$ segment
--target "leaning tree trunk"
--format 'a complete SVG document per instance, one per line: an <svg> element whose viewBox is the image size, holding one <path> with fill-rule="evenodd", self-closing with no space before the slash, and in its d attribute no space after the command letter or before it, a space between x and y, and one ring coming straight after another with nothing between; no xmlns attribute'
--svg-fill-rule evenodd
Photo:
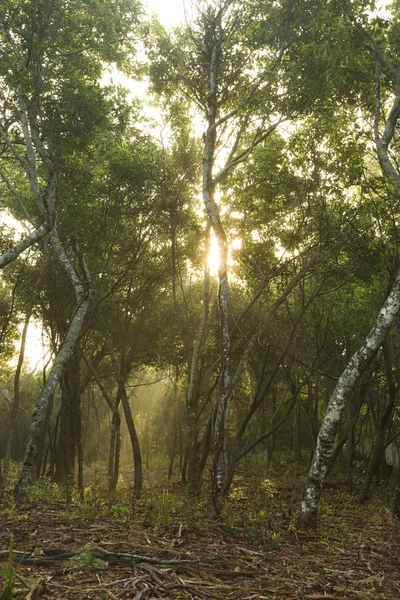
<svg viewBox="0 0 400 600"><path fill-rule="evenodd" d="M339 379L331 398L319 433L315 452L304 493L300 512L297 523L299 527L312 527L316 525L319 502L327 470L327 466L335 448L335 439L342 412L351 394L365 369L374 357L384 340L400 309L400 268L393 286L380 312L375 323L364 342L353 356Z"/></svg>
<svg viewBox="0 0 400 600"><path fill-rule="evenodd" d="M90 274L78 247L76 247L81 269L81 276L87 285L87 289L84 288L76 271L72 265L61 244L56 227L54 227L49 237L50 244L69 279L75 293L77 305L72 316L70 326L55 358L54 362L34 410L20 477L16 487L16 495L19 500L23 500L26 496L28 489L36 479L39 467L41 443L44 438L47 416L52 403L55 391L82 332L90 301Z"/></svg>
<svg viewBox="0 0 400 600"><path fill-rule="evenodd" d="M118 377L118 393L122 404L130 438L133 453L134 465L134 493L136 497L140 497L142 486L143 475L142 474L142 463L139 439L137 433L132 414L124 382L121 373Z"/></svg>
<svg viewBox="0 0 400 600"><path fill-rule="evenodd" d="M19 500L25 499L29 487L35 482L38 465L37 466L40 445L45 433L45 428L47 409L51 404L53 397L61 376L70 357L82 331L89 304L89 297L86 297L77 308L73 317L68 331L55 360L33 413L31 427L27 443L25 455L20 477L16 487L16 494Z"/></svg>
<svg viewBox="0 0 400 600"><path fill-rule="evenodd" d="M374 325L362 346L353 356L339 379L328 406L318 437L316 449L310 470L297 523L298 527L311 527L316 525L319 502L326 473L327 466L334 449L335 437L342 412L351 393L364 370L368 364L373 358L384 340L400 309L400 269L399 269L389 294L382 308ZM375 94L374 138L377 155L382 172L394 185L400 194L400 175L398 169L391 159L389 152L389 147L394 135L400 114L400 69L396 69L391 63L389 59L382 54L376 41L372 39L372 44L376 62L375 81L376 85ZM383 110L381 96L381 80L383 68L388 69L391 76L395 76L396 83L393 91L394 99L389 113L383 119ZM371 35L360 26L359 27L371 43ZM384 125L383 133L379 132L382 121Z"/></svg>

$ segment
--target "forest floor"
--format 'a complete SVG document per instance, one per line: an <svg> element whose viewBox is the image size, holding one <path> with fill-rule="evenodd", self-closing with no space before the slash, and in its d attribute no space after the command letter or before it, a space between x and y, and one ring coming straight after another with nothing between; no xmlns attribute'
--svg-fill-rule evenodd
<svg viewBox="0 0 400 600"><path fill-rule="evenodd" d="M0 598L55 599L108 599L133 598L137 600L163 599L302 600L355 599L400 599L400 524L392 519L387 497L376 487L371 502L359 506L357 493L349 494L342 483L332 484L325 490L317 533L298 532L293 525L304 479L296 485L280 484L247 477L237 478L232 495L225 508L222 522L216 523L206 519L206 496L195 501L188 499L185 488L177 482L167 483L164 469L147 474L146 488L141 500L132 503L128 487L110 502L101 494L99 473L85 491L85 501L74 500L67 506L62 501L58 488L45 479L37 485L25 507L16 507L10 498L0 506L0 563L4 570L0 575L0 591L7 577L14 580L14 594ZM13 565L9 564L11 533L13 538Z"/></svg>

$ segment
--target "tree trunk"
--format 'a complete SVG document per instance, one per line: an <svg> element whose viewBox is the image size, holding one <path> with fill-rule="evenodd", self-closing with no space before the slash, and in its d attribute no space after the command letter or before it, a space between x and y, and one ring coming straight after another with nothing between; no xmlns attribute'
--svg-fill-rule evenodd
<svg viewBox="0 0 400 600"><path fill-rule="evenodd" d="M393 516L398 520L400 520L400 465L398 465L397 468L396 488L395 493L393 507Z"/></svg>
<svg viewBox="0 0 400 600"><path fill-rule="evenodd" d="M60 432L57 450L55 480L60 483L65 482L67 486L74 477L76 462L76 458L78 458L78 486L81 479L82 481L82 467L83 461L81 441L81 426L80 391L81 387L80 374L80 353L77 345L74 350L60 382L62 394L62 398L60 416Z"/></svg>
<svg viewBox="0 0 400 600"><path fill-rule="evenodd" d="M352 357L339 379L332 395L318 436L317 445L305 488L300 514L296 526L306 528L316 526L318 507L328 463L333 453L335 445L335 438L338 428L342 412L351 394L365 369L376 354L383 342L400 309L400 270L399 270L390 293L380 311L376 321L364 342L359 349Z"/></svg>
<svg viewBox="0 0 400 600"><path fill-rule="evenodd" d="M49 475L52 480L55 474L56 460L57 454L56 449L60 417L60 410L57 415L53 434L51 434L51 429L47 428L48 432L49 442L50 461L49 470Z"/></svg>
<svg viewBox="0 0 400 600"><path fill-rule="evenodd" d="M383 343L383 350L385 365L386 376L388 392L388 398L384 406L379 418L374 444L365 477L361 497L361 502L365 502L368 497L370 487L374 476L378 469L380 460L385 451L385 439L389 424L396 404L397 396L397 392L396 385L393 378L393 369L391 351L388 340Z"/></svg>
<svg viewBox="0 0 400 600"><path fill-rule="evenodd" d="M297 523L298 527L309 527L316 526L318 507L326 472L326 468L333 451L335 436L343 409L351 393L365 368L375 355L385 338L400 309L400 270L398 270L391 290L382 308L374 325L364 343L353 356L339 379L328 406L319 434L316 449L305 489L299 517ZM375 105L374 136L375 146L382 172L395 186L400 194L400 175L389 154L389 149L400 114L400 90L399 81L400 71L397 72L397 84L393 91L394 99L390 110L383 120L380 82L382 74L382 69L387 67L389 61L381 53L375 44L374 49L376 63L375 80ZM384 125L383 134L379 129L382 121Z"/></svg>
<svg viewBox="0 0 400 600"><path fill-rule="evenodd" d="M178 399L178 369L176 366L175 373L175 377L173 395L173 414L172 418L173 422L172 424L173 428L173 439L171 451L170 456L170 460L168 474L168 481L170 481L172 476L174 460L177 446L178 428L178 405L177 407Z"/></svg>
<svg viewBox="0 0 400 600"><path fill-rule="evenodd" d="M267 437L264 444L265 460L263 470L263 476L265 480L268 476L268 475L272 459L275 448L275 433L273 433ZM272 386L272 414L275 415L277 407L277 385ZM263 403L263 436L267 433L266 421L265 420L265 407Z"/></svg>
<svg viewBox="0 0 400 600"><path fill-rule="evenodd" d="M27 333L34 305L42 280L41 276L39 276L32 294L31 300L26 313L24 325L21 338L21 342L19 356L15 374L14 377L14 397L10 412L10 415L8 429L8 435L6 444L4 461L3 466L3 473L0 490L3 490L7 484L8 478L9 466L11 458L12 447L20 400L20 377L24 359Z"/></svg>
<svg viewBox="0 0 400 600"><path fill-rule="evenodd" d="M142 461L139 441L128 398L125 385L124 364L125 360L124 353L124 347L121 353L121 365L118 364L115 353L111 337L103 320L103 333L105 341L115 373L117 382L117 405L121 402L122 404L130 438L132 448L134 464L134 493L136 497L140 497L143 477L142 468Z"/></svg>
<svg viewBox="0 0 400 600"><path fill-rule="evenodd" d="M96 369L90 360L84 355L83 356L84 360L97 385L108 405L112 413L108 466L108 491L111 495L115 493L118 480L120 451L120 433L121 421L119 411L119 406L120 400L118 394L114 404L106 389L103 385Z"/></svg>
<svg viewBox="0 0 400 600"><path fill-rule="evenodd" d="M199 435L199 396L200 398L199 365L201 348L206 334L206 329L209 311L210 285L210 271L208 263L208 259L210 248L210 226L207 224L205 235L204 264L204 273L203 292L201 321L197 333L190 366L189 381L186 399L187 415L187 468L186 470L190 493L197 496L200 492L201 483L200 460Z"/></svg>
<svg viewBox="0 0 400 600"><path fill-rule="evenodd" d="M67 479L71 476L72 446L72 442L70 434L69 422L70 416L70 404L68 383L68 379L64 373L60 380L61 394L61 401L59 425L59 432L56 449L56 456L54 481L61 484L65 483L67 486Z"/></svg>
<svg viewBox="0 0 400 600"><path fill-rule="evenodd" d="M129 401L123 381L121 381L121 377L119 377L118 386L118 393L122 403L131 443L133 453L134 465L134 493L136 497L140 497L142 486L143 475L142 472L142 461L139 440L133 419Z"/></svg>
<svg viewBox="0 0 400 600"><path fill-rule="evenodd" d="M118 409L116 409L112 416L109 449L108 472L108 491L110 495L115 494L118 476L116 475L117 467L116 469L117 457L119 462L120 434L120 427L121 421Z"/></svg>
<svg viewBox="0 0 400 600"><path fill-rule="evenodd" d="M351 398L349 398L348 405L348 411L347 434L347 482L350 492L353 488L353 462L355 442L354 441L355 435L354 412L354 408L353 403Z"/></svg>
<svg viewBox="0 0 400 600"><path fill-rule="evenodd" d="M294 413L293 434L293 444L294 460L298 463L302 463L302 458L300 437L301 433L301 407L298 402L296 409Z"/></svg>
<svg viewBox="0 0 400 600"><path fill-rule="evenodd" d="M212 489L211 493L212 513L218 517L222 509L223 495L227 475L228 463L228 452L227 443L229 416L232 392L230 347L229 311L228 256L228 246L227 237L220 218L219 210L215 201L215 188L212 177L212 172L214 160L215 142L216 97L217 93L216 82L217 56L218 49L214 47L213 52L214 60L211 65L210 74L210 97L208 129L206 133L203 157L203 201L218 244L219 254L219 267L218 271L219 285L218 297L219 311L221 365L219 389L215 411L214 440L214 451L212 469Z"/></svg>
<svg viewBox="0 0 400 600"><path fill-rule="evenodd" d="M55 359L44 387L40 395L32 416L32 421L20 478L16 487L16 495L19 500L23 500L26 496L29 487L32 485L36 478L40 445L45 434L46 414L52 402L55 391L65 368L82 331L89 304L89 295L80 302L72 318L70 327Z"/></svg>

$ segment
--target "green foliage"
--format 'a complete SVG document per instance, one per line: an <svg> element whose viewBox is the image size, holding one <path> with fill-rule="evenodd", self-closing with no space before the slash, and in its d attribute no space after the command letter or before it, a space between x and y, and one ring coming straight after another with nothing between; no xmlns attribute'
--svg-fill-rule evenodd
<svg viewBox="0 0 400 600"><path fill-rule="evenodd" d="M105 564L103 560L96 558L93 554L93 550L90 545L87 545L80 553L68 559L68 567L73 570L80 570L78 571L87 570L93 570L103 568Z"/></svg>
<svg viewBox="0 0 400 600"><path fill-rule="evenodd" d="M171 510L173 507L173 500L168 492L163 492L162 500L161 505L161 520L162 524L166 526L169 525L170 519L170 514Z"/></svg>
<svg viewBox="0 0 400 600"><path fill-rule="evenodd" d="M9 536L9 545L8 562L7 567L0 566L0 572L2 572L4 579L3 589L0 596L0 600L11 600L13 599L22 600L27 597L31 589L31 587L26 579L20 576L15 570L13 565L14 555L14 538L12 532ZM16 592L16 586L22 585L25 590L21 592L20 591Z"/></svg>
<svg viewBox="0 0 400 600"><path fill-rule="evenodd" d="M240 427L255 396L277 365L276 384L279 405L278 418L285 412L294 388L300 387L297 400L306 416L298 430L304 448L311 448L330 386L324 381L316 393L316 408L311 416L312 386L319 385L320 372L336 378L368 329L381 304L397 263L398 198L372 154L375 101L375 43L397 68L400 44L398 14L389 19L369 17L370 2L281 1L277 2L226 2L223 11L211 3L201 3L192 23L168 34L155 20L144 42L148 50L148 72L165 124L160 142L138 107L121 88L99 85L105 63L129 68L141 9L135 0L73 0L67 2L6 0L0 10L0 39L3 49L0 84L4 105L4 130L25 161L27 149L21 137L21 99L28 108L31 127L38 127L35 151L44 143L50 161L36 159L43 194L53 169L57 174L57 228L76 271L83 275L75 243L76 239L92 274L94 288L89 318L79 343L89 357L101 355L103 341L99 323L107 323L127 385L135 385L144 374L180 370L180 427L184 429L185 378L201 315L204 222L198 204L203 139L194 132L194 114L208 115L210 63L213 50L218 47L217 118L234 112L218 135L219 164L235 134L243 160L223 181L220 203L229 239L239 242L231 269L232 366L240 364L245 342L260 330L235 393L230 429L233 435ZM34 313L51 332L53 350L64 340L77 301L60 266L44 244L45 262L37 253L22 267L11 267L0 280L0 350L2 386L8 384L11 369L8 363L19 324L29 302L33 284L42 268L44 281ZM126 497L111 503L90 490L80 505L74 497L71 518L109 517L127 520L134 510L154 526L170 525L180 509L187 520L206 511L204 499L186 508L165 491L149 505L132 504ZM19 199L24 202L35 224L39 217L24 168L4 142L4 201L16 217L25 220ZM149 419L150 443L158 436L151 462L166 464L172 419L164 419L169 403L161 401ZM279 539L258 525L269 518L261 503L274 500L275 485L266 479L257 490L258 505L249 529L261 545L279 545ZM284 446L291 441L293 420L290 414L275 438L280 451L272 460L271 473L287 480L294 474L293 453ZM219 357L215 281L211 293L211 308L200 358L201 377ZM83 424L94 431L96 411L99 432L106 428L108 410L98 391L87 391ZM245 445L263 432L272 412L272 394L268 392L242 438ZM30 502L63 502L62 492L45 477L31 488ZM109 357L99 362L99 374L112 395L114 383ZM248 500L246 485L235 485L230 500L235 507ZM382 75L382 102L387 103L393 91L390 72ZM23 410L30 412L38 391L31 385L22 399ZM260 452L245 460L254 473L264 467ZM142 435L148 410L145 398L136 412ZM0 246L4 250L14 241L10 231L2 225ZM378 361L372 390L379 396L384 387L379 381L382 365ZM204 405L214 403L215 393L201 383ZM228 528L239 524L229 504L224 517ZM317 258L289 294L291 284L312 257ZM6 415L7 405L0 403L1 417ZM288 124L275 129L277 118ZM394 138L393 156L399 152ZM83 365L81 381L87 380Z"/></svg>
<svg viewBox="0 0 400 600"><path fill-rule="evenodd" d="M27 498L29 502L36 504L41 504L45 505L48 503L64 504L65 500L65 494L61 488L47 476L42 476L36 480L34 484L29 488L29 492Z"/></svg>

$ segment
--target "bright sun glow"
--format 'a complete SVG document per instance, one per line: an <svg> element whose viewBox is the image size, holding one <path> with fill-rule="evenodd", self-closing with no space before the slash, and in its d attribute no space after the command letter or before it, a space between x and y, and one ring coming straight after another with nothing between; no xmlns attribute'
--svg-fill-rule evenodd
<svg viewBox="0 0 400 600"><path fill-rule="evenodd" d="M219 262L219 251L217 241L214 235L211 235L210 250L208 258L208 263L211 276L218 276ZM234 257L234 252L239 250L242 246L242 240L239 238L235 238L229 243L228 260L228 266L230 267L234 266L236 261Z"/></svg>
<svg viewBox="0 0 400 600"><path fill-rule="evenodd" d="M184 7L183 0L147 0L147 9L148 13L157 12L161 23L166 27L171 27L179 25L184 19Z"/></svg>
<svg viewBox="0 0 400 600"><path fill-rule="evenodd" d="M212 235L210 243L210 250L208 258L208 264L211 276L215 276L218 274L219 262L219 251L217 241L214 235Z"/></svg>
<svg viewBox="0 0 400 600"><path fill-rule="evenodd" d="M41 324L33 320L29 324L25 349L24 362L25 367L29 370L42 370L49 358L49 341L47 335L42 330ZM11 362L13 366L16 365L18 361L19 351L19 343L16 343L15 354ZM22 334L23 325L21 324L19 328Z"/></svg>
<svg viewBox="0 0 400 600"><path fill-rule="evenodd" d="M49 357L49 347L47 337L43 335L40 323L35 322L31 322L29 326L26 344L24 365L31 370L41 370ZM149 15L154 12L158 13L159 18L162 24L166 27L178 26L184 19L184 5L182 0L147 0L147 11ZM112 79L114 83L121 83L129 88L130 86L127 78L120 73L115 69L111 69L103 75L102 83L105 85L111 83ZM1 215L1 220L11 227L16 228L16 238L20 237L23 230L22 226L3 212ZM212 258L210 256L210 267L214 274L218 274L218 269L219 259L216 245ZM142 83L134 82L133 89L134 93L140 95L144 95L147 89L147 83ZM18 360L19 346L17 343L16 352L11 364L16 365ZM153 117L156 114L149 114ZM22 325L20 328L22 334Z"/></svg>

